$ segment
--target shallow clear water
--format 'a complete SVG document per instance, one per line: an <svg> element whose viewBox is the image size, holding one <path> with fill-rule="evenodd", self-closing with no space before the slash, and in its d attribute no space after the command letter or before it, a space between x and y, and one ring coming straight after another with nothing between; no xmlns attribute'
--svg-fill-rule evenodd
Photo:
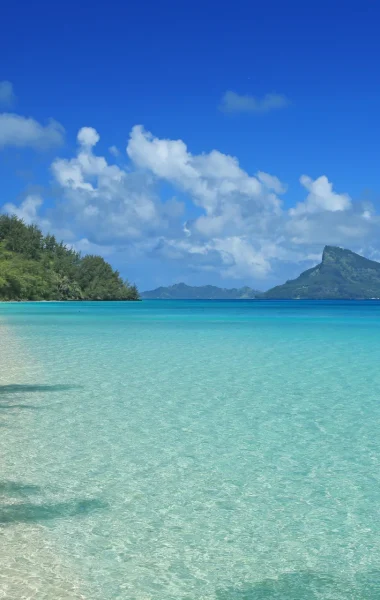
<svg viewBox="0 0 380 600"><path fill-rule="evenodd" d="M0 305L0 445L1 455L0 500L0 531L6 562L0 579L0 598L86 598L90 600L256 600L271 599L374 600L380 598L380 302L227 302L145 301L141 303L41 303Z"/></svg>

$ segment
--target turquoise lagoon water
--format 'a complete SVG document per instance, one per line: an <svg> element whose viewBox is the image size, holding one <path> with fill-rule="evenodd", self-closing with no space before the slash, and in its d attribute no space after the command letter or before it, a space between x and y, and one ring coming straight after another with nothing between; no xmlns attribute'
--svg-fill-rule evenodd
<svg viewBox="0 0 380 600"><path fill-rule="evenodd" d="M1 443L0 512L3 564L0 581L0 598L116 600L256 600L271 599L374 600L380 598L380 302L227 302L145 301L141 303L41 303L0 305L0 437Z"/></svg>

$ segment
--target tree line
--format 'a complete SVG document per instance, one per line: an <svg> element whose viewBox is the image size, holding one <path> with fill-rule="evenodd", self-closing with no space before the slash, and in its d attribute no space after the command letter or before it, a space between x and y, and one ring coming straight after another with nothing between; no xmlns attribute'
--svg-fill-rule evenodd
<svg viewBox="0 0 380 600"><path fill-rule="evenodd" d="M36 225L28 225L16 216L0 215L0 300L139 300L137 287L122 279L118 271L114 270L102 257L94 255L83 255L59 241L52 235L44 235Z"/></svg>

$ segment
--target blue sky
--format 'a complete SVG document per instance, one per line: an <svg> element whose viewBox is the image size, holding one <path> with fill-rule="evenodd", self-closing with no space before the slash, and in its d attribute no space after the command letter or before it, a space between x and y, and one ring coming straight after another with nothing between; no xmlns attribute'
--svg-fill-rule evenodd
<svg viewBox="0 0 380 600"><path fill-rule="evenodd" d="M338 244L380 259L379 212L379 128L380 78L378 74L380 5L375 1L246 2L111 2L54 4L37 0L33 4L9 3L3 11L0 45L2 64L0 75L0 168L3 211L14 212L52 232L83 251L100 253L143 289L182 280L194 284L212 283L224 286L246 284L264 289L316 263L324 244Z"/></svg>

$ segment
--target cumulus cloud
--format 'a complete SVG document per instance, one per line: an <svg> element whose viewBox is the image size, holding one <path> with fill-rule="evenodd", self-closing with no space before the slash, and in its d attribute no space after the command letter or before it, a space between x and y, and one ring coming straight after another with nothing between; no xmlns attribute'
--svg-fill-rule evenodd
<svg viewBox="0 0 380 600"><path fill-rule="evenodd" d="M105 157L94 154L94 148L99 139L99 135L94 128L85 127L80 130L77 137L79 147L76 156L70 159L56 159L52 165L52 173L62 192L62 200L58 207L59 219L72 219L72 225L86 237L90 243L103 244L130 244L145 243L145 238L162 234L173 227L182 211L182 204L173 199L162 203L156 193L151 177L137 172L125 170L115 165L109 165Z"/></svg>
<svg viewBox="0 0 380 600"><path fill-rule="evenodd" d="M100 138L99 134L97 132L94 128L90 127L82 127L79 131L77 136L77 140L80 145L86 148L91 148L97 144Z"/></svg>
<svg viewBox="0 0 380 600"><path fill-rule="evenodd" d="M293 243L306 249L313 247L317 248L329 244L347 247L357 251L370 246L374 239L378 237L380 223L373 206L368 202L354 202L348 194L336 192L326 176L321 176L314 180L304 174L300 179L300 183L308 192L304 201L298 203L288 211L288 217L285 223L285 230L287 243Z"/></svg>
<svg viewBox="0 0 380 600"><path fill-rule="evenodd" d="M351 208L352 204L351 198L346 194L338 194L333 191L332 183L328 181L327 176L321 176L314 181L306 175L302 175L299 182L307 189L309 193L305 201L297 204L289 213L293 216L308 213L314 213L324 211L336 212L337 211L345 211Z"/></svg>
<svg viewBox="0 0 380 600"><path fill-rule="evenodd" d="M292 206L289 198L285 207L282 197L287 188L275 175L261 171L251 174L242 169L237 158L215 150L200 154L191 153L184 141L158 138L139 125L131 130L126 150L131 163L123 167L108 163L106 158L96 152L99 135L95 129L86 126L79 131L77 152L70 158L56 158L51 168L55 184L54 191L59 200L49 214L49 228L82 251L108 255L121 251L126 260L153 259L176 262L186 271L213 272L219 276L251 283L262 280L261 288L266 286L265 280L270 277L272 282L283 280L286 270L297 264L299 270L316 263L325 244L334 244L365 252L366 247L376 252L380 221L371 203L354 202L346 193L336 189L324 174L314 179L304 175L300 179L304 199ZM38 215L42 200L37 196L29 196L20 206L6 205L6 210L17 214L27 221L42 222ZM158 192L162 181L172 192L172 198L162 199ZM186 203L176 200L176 192L185 197Z"/></svg>
<svg viewBox="0 0 380 600"><path fill-rule="evenodd" d="M282 194L285 189L278 178L260 171L256 177L248 174L240 166L237 158L222 153L216 150L198 155L191 154L182 140L172 140L158 139L138 125L132 130L127 147L127 154L137 166L187 193L200 211L199 216L185 222L182 232L182 238L161 240L157 250L163 256L177 256L184 260L189 260L200 268L205 268L207 261L229 277L262 276L270 270L270 263L262 252L263 245L267 243L268 227L282 215L281 201L275 191Z"/></svg>
<svg viewBox="0 0 380 600"><path fill-rule="evenodd" d="M29 147L37 149L45 149L62 144L64 135L64 129L57 121L51 120L44 126L34 119L11 113L2 113L0 116L0 149L7 146L20 147Z"/></svg>
<svg viewBox="0 0 380 600"><path fill-rule="evenodd" d="M335 244L358 249L358 245L371 240L377 235L379 223L373 208L367 203L354 202L347 194L335 191L332 184L325 175L313 179L305 175L300 178L300 182L307 192L305 199L286 211L279 196L286 192L286 187L276 176L260 171L253 176L241 169L237 158L223 154L216 150L198 155L191 154L183 140L158 139L138 125L132 130L127 148L127 153L136 166L168 182L174 187L186 192L191 200L200 210L198 215L185 221L182 231L182 237L161 238L156 251L161 256L186 262L196 269L215 269L218 273L230 278L256 278L270 276L279 266L299 262L313 262L325 244Z"/></svg>
<svg viewBox="0 0 380 600"><path fill-rule="evenodd" d="M221 215L226 204L234 203L234 198L238 197L248 207L254 204L261 206L271 204L276 211L280 205L278 198L272 194L265 194L266 183L253 176L248 175L245 171L240 168L237 158L222 153L216 150L195 156L189 152L185 143L181 140L160 139L155 137L141 126L135 126L132 130L127 147L127 153L130 158L137 166L148 170L158 177L169 182L190 194L194 202L206 212L209 217Z"/></svg>
<svg viewBox="0 0 380 600"><path fill-rule="evenodd" d="M222 112L229 113L265 113L287 107L290 103L287 97L283 94L277 94L273 93L267 94L261 98L250 95L241 95L232 91L226 91L222 98L219 108Z"/></svg>
<svg viewBox="0 0 380 600"><path fill-rule="evenodd" d="M15 100L15 95L13 90L13 86L11 82L6 80L2 80L4 81L0 81L0 104L6 106L12 106Z"/></svg>
<svg viewBox="0 0 380 600"><path fill-rule="evenodd" d="M6 203L3 207L3 212L15 215L19 218L23 220L26 224L30 224L38 222L38 209L43 205L43 200L40 195L32 194L27 196L19 206L11 203Z"/></svg>

